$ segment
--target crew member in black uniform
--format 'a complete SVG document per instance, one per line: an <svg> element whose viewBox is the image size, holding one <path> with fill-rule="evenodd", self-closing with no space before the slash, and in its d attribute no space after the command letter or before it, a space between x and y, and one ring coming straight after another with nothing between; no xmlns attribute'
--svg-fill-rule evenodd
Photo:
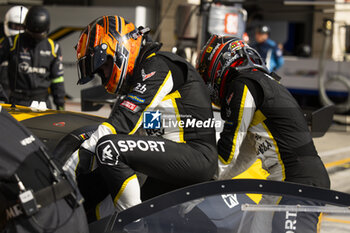
<svg viewBox="0 0 350 233"><path fill-rule="evenodd" d="M50 158L45 149L43 144L30 132L11 116L0 106L0 145L0 232L5 233L15 232L20 233L32 233L53 232L58 233L69 232L88 233L87 221L83 206L81 204L81 197L75 183L58 168Z"/></svg>
<svg viewBox="0 0 350 233"><path fill-rule="evenodd" d="M0 43L7 37L16 35L20 33L24 32L24 23L25 17L28 11L26 7L19 5L11 7L6 13L4 20L3 27L0 26L0 39ZM10 91L8 73L8 61L5 61L0 64L0 99L4 100L4 101L8 102L8 98Z"/></svg>
<svg viewBox="0 0 350 233"><path fill-rule="evenodd" d="M78 173L89 172L97 164L108 187L116 209L119 211L140 203L140 187L135 171L145 174L150 178L154 178L166 184L171 184L177 187L210 180L214 175L217 165L217 155L213 115L209 95L201 78L193 67L183 59L173 54L165 52L159 52L160 47L159 43L149 43L143 44L147 29L136 29L133 24L118 16L104 16L89 24L81 35L77 47L77 56L81 79L79 83L84 83L90 80L95 73L99 74L107 91L124 95L116 103L109 118L99 126L97 130L66 163L66 170L70 167ZM142 131L146 131L147 135L135 136ZM162 185L155 188L161 189Z"/></svg>
<svg viewBox="0 0 350 233"><path fill-rule="evenodd" d="M29 10L26 16L25 23L25 32L11 37L6 38L1 42L0 51L0 63L8 60L9 80L11 92L10 95L10 102L16 104L27 106L31 105L33 101L45 101L47 105L51 109L51 104L48 97L49 95L48 88L50 88L57 109L64 110L64 98L65 94L63 72L63 68L61 51L59 45L46 37L49 30L50 20L49 12L43 6L32 6Z"/></svg>
<svg viewBox="0 0 350 233"><path fill-rule="evenodd" d="M330 188L330 181L326 170L316 150L304 116L298 104L285 87L278 82L278 76L268 71L259 54L240 39L232 37L221 37L214 34L203 48L198 60L197 69L208 86L211 92L212 101L221 108L221 116L225 123L218 142L219 165L216 179L230 179L246 169L257 157L261 159L264 169L270 173L269 180L287 181L327 188ZM317 215L312 216L309 222L303 213L298 213L297 217L296 232L316 232ZM270 216L264 212L260 214L256 214L252 226L252 232L271 232L263 221ZM282 232L286 218L280 213L276 213L275 218L280 217L279 222L275 221L273 232ZM276 204L278 200L272 200L266 195L260 203ZM282 198L280 204L288 202Z"/></svg>

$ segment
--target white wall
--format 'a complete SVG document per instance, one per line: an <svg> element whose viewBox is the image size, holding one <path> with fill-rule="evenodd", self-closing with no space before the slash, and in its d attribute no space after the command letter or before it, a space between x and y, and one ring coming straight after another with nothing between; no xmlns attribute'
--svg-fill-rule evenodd
<svg viewBox="0 0 350 233"><path fill-rule="evenodd" d="M346 5L340 4L335 6L334 23L333 42L333 49L332 58L337 61L342 61L344 56L345 46L345 30L343 26L346 24L346 25L350 25L350 5ZM342 0L338 0L336 1L340 3L345 2Z"/></svg>

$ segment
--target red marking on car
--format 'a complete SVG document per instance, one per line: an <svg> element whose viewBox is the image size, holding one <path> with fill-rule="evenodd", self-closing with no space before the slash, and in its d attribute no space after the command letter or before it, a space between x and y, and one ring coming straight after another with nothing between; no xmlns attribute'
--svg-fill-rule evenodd
<svg viewBox="0 0 350 233"><path fill-rule="evenodd" d="M55 126L58 127L64 127L65 126L65 122L56 122L52 124Z"/></svg>

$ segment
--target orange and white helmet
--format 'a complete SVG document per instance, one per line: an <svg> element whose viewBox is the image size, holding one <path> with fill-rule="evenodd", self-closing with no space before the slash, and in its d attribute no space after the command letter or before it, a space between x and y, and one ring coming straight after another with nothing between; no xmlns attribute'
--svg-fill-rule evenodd
<svg viewBox="0 0 350 233"><path fill-rule="evenodd" d="M78 84L84 84L92 80L96 73L101 77L102 83L109 93L118 93L122 88L127 78L133 74L135 63L140 51L142 40L142 33L136 28L134 24L127 21L123 18L119 16L102 16L91 23L85 28L80 36L76 49L77 49L78 71L79 77ZM107 66L108 72L105 71Z"/></svg>

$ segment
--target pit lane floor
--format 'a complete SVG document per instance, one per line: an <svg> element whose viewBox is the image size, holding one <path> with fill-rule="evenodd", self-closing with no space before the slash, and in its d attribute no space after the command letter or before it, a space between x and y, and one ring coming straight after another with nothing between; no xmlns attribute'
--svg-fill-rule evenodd
<svg viewBox="0 0 350 233"><path fill-rule="evenodd" d="M330 176L332 189L343 192L350 193L350 125L348 126L334 124L324 136L320 138L314 138L314 142L320 156L325 165ZM350 216L328 215L323 215L321 223L321 233L350 233ZM99 111L93 112L87 112L85 113L106 117L108 116L111 110L109 106L104 106ZM66 110L76 111L80 111L80 103L74 102L68 102L66 106ZM350 116L335 116L335 119L340 119L344 122L350 122ZM219 115L214 114L216 118Z"/></svg>
<svg viewBox="0 0 350 233"><path fill-rule="evenodd" d="M330 177L331 181L331 189L349 193L350 193L350 127L346 126L332 125L330 129L324 137L314 139L315 145L318 151L320 156L326 167ZM346 233L350 232L350 216L330 215L326 215L322 217L321 228L321 233Z"/></svg>

